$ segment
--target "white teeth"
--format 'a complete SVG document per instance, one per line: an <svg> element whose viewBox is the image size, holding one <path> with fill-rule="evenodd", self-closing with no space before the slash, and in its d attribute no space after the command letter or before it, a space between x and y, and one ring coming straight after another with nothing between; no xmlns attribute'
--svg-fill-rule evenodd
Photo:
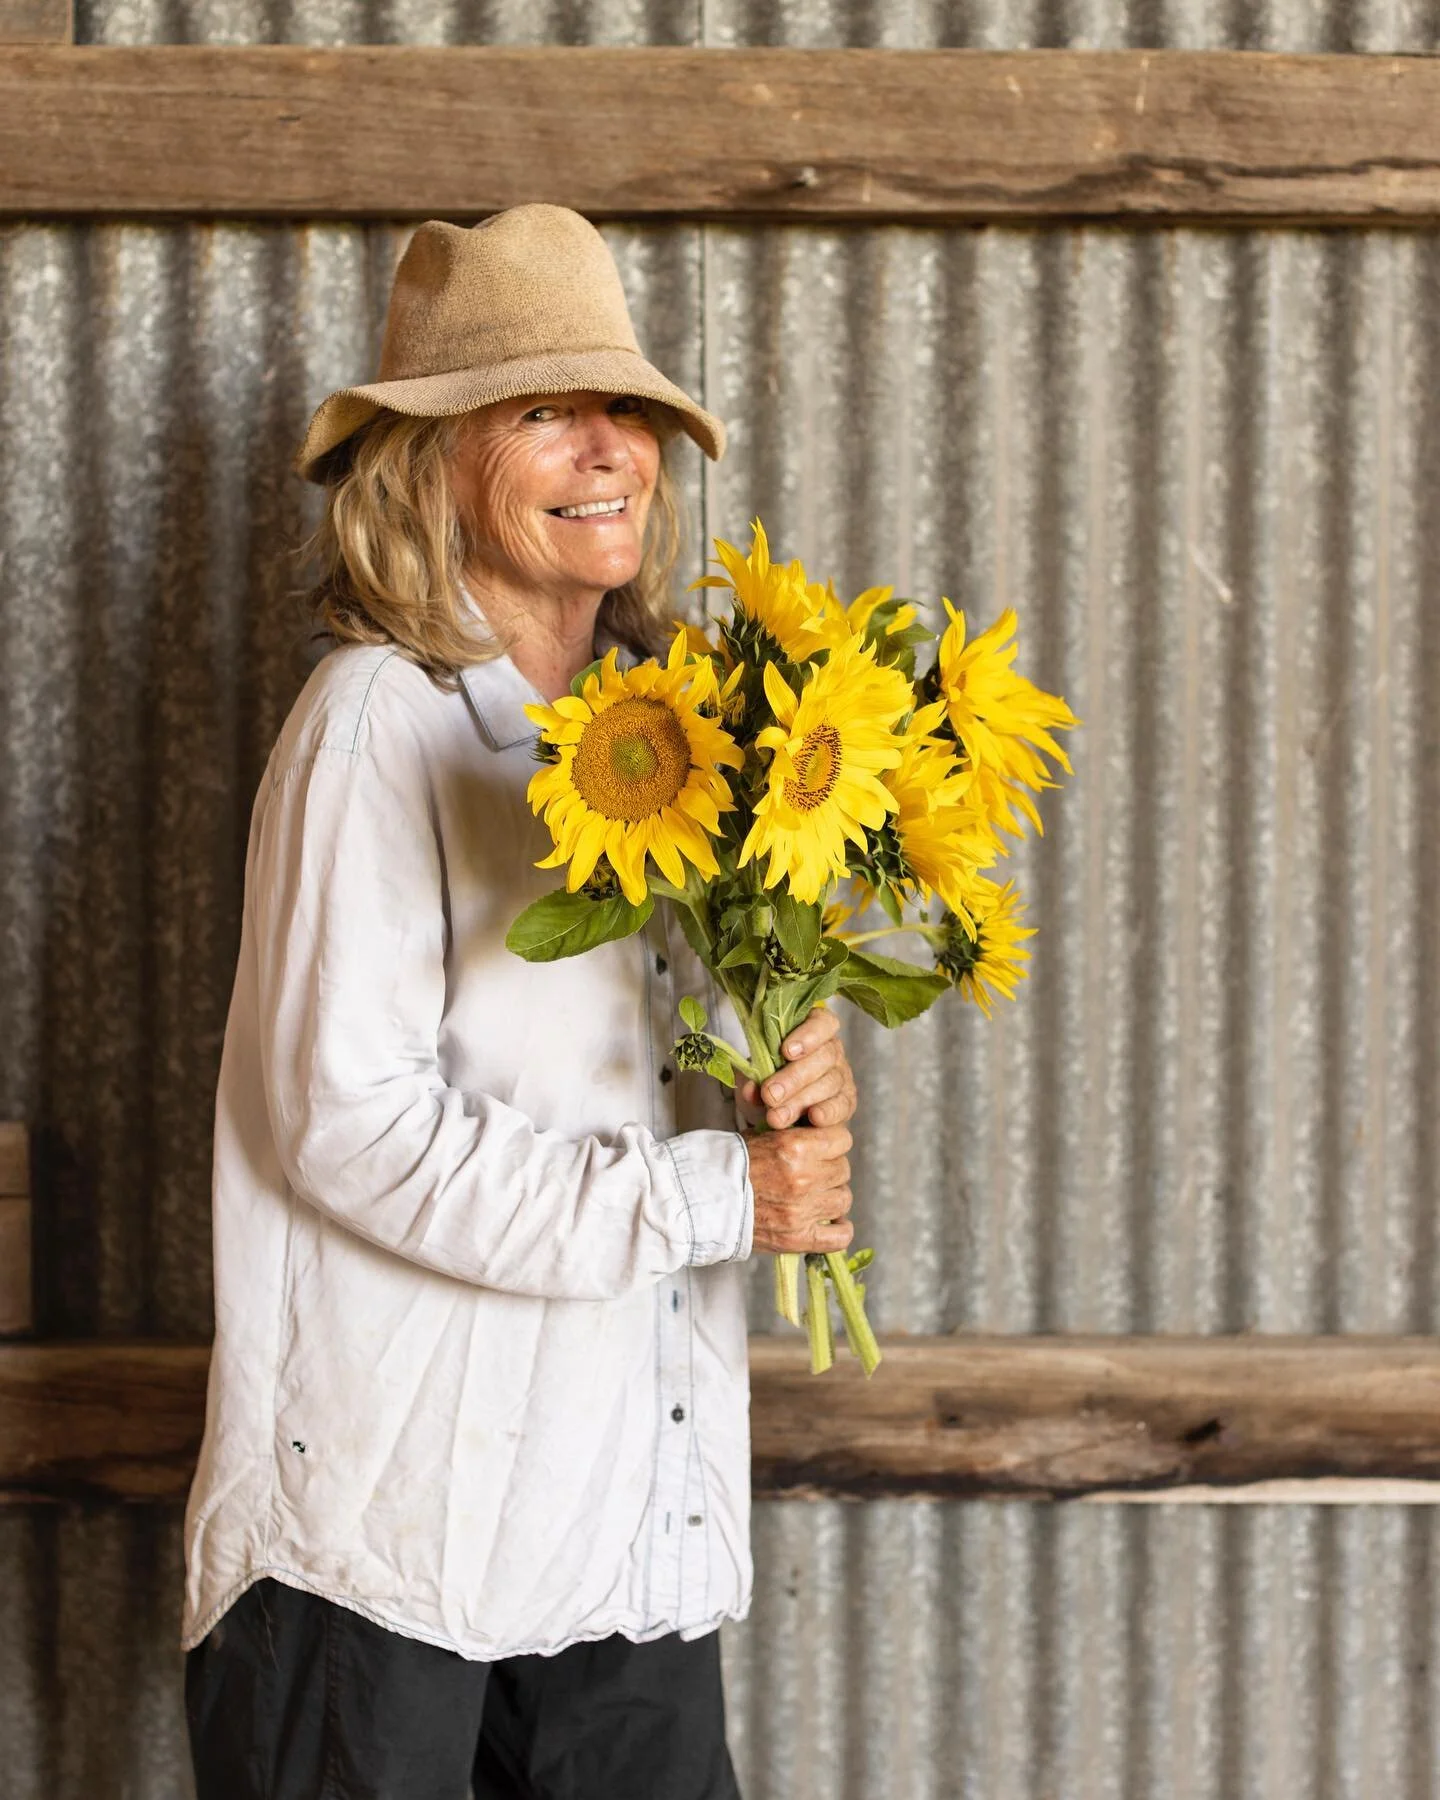
<svg viewBox="0 0 1440 1800"><path fill-rule="evenodd" d="M559 516L567 518L580 518L623 511L626 503L623 497L611 501L602 501L557 509Z"/></svg>

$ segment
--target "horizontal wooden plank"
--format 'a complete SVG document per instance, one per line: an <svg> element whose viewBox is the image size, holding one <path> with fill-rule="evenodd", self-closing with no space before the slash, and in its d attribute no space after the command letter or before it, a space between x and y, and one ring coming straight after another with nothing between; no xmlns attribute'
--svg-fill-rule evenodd
<svg viewBox="0 0 1440 1800"><path fill-rule="evenodd" d="M29 1140L28 1128L21 1122L0 1121L0 1196L27 1195L30 1191Z"/></svg>
<svg viewBox="0 0 1440 1800"><path fill-rule="evenodd" d="M1315 1499L1434 1499L1440 1492L1440 1339L943 1338L886 1340L883 1367L868 1384L847 1356L825 1377L810 1376L803 1342L788 1336L751 1338L754 1491L760 1497ZM105 1342L0 1345L0 1498L19 1501L82 1498L179 1502L185 1497L202 1430L208 1357L205 1345Z"/></svg>
<svg viewBox="0 0 1440 1800"><path fill-rule="evenodd" d="M68 44L73 39L73 12L71 0L0 0L0 44Z"/></svg>
<svg viewBox="0 0 1440 1800"><path fill-rule="evenodd" d="M33 1325L33 1289L31 1267L32 1225L30 1200L24 1197L0 1196L0 1335L29 1332Z"/></svg>
<svg viewBox="0 0 1440 1800"><path fill-rule="evenodd" d="M1434 222L1440 215L1440 60L1422 57L1292 56L1237 52L943 51L878 50L157 46L13 50L0 53L0 213L472 219L523 200L559 201L599 218L966 221L1065 218L1188 221Z"/></svg>
<svg viewBox="0 0 1440 1800"><path fill-rule="evenodd" d="M1428 1481L1440 1478L1440 1339L1100 1338L934 1338L890 1342L881 1371L867 1384L848 1360L814 1387L788 1342L752 1338L755 1491L793 1497L827 1494L1047 1498L1189 1489L1243 1490L1248 1484L1348 1479Z"/></svg>

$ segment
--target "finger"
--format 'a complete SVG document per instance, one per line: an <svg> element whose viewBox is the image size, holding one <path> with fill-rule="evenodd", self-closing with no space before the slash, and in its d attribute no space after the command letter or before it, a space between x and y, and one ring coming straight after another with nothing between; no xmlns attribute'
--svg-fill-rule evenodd
<svg viewBox="0 0 1440 1800"><path fill-rule="evenodd" d="M822 1005L813 1009L805 1021L791 1033L782 1046L783 1055L792 1060L804 1055L837 1035L840 1029L839 1017Z"/></svg>
<svg viewBox="0 0 1440 1800"><path fill-rule="evenodd" d="M817 1104L809 1106L806 1115L812 1126L830 1125L847 1122L854 1116L857 1106L857 1096L853 1085L844 1089L835 1097L826 1099Z"/></svg>
<svg viewBox="0 0 1440 1800"><path fill-rule="evenodd" d="M765 1154L772 1156L794 1181L806 1186L834 1184L834 1163L847 1157L853 1145L853 1138L847 1126L843 1124L822 1126L798 1125L762 1133L767 1147Z"/></svg>
<svg viewBox="0 0 1440 1800"><path fill-rule="evenodd" d="M811 1247L818 1252L844 1251L854 1238L854 1226L847 1218L836 1222L817 1225L814 1229Z"/></svg>
<svg viewBox="0 0 1440 1800"><path fill-rule="evenodd" d="M821 1072L840 1066L843 1052L836 1039L830 1039L804 1054L782 1070L767 1078L763 1085L762 1092L765 1103L771 1106L790 1099Z"/></svg>
<svg viewBox="0 0 1440 1800"><path fill-rule="evenodd" d="M845 1163L843 1176L834 1185L812 1190L806 1201L806 1216L811 1223L835 1222L849 1213L853 1204L853 1189L850 1183L849 1165Z"/></svg>
<svg viewBox="0 0 1440 1800"><path fill-rule="evenodd" d="M817 1104L843 1093L846 1086L844 1072L835 1066L822 1071L812 1080L788 1090L789 1095L782 1104L770 1107L767 1111L767 1119L772 1127L782 1127L790 1124L803 1113Z"/></svg>

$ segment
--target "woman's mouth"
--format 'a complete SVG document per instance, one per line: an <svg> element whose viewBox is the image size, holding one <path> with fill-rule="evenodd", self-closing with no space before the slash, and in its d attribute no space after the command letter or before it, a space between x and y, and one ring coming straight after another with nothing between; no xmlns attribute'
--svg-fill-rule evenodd
<svg viewBox="0 0 1440 1800"><path fill-rule="evenodd" d="M628 498L623 496L615 499L589 502L548 510L552 516L568 519L585 519L621 516L627 510Z"/></svg>

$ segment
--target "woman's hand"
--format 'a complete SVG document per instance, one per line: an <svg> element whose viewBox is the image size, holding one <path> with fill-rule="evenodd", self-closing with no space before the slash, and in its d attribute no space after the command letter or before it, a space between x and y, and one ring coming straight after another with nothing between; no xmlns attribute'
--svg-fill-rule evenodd
<svg viewBox="0 0 1440 1800"><path fill-rule="evenodd" d="M791 1128L746 1135L754 1200L753 1250L774 1252L843 1251L853 1239L854 1228L847 1216L852 1204L848 1152L854 1140L844 1124Z"/></svg>
<svg viewBox="0 0 1440 1800"><path fill-rule="evenodd" d="M736 1091L742 1115L753 1128L763 1120L774 1130L794 1124L805 1114L812 1126L844 1124L854 1116L857 1100L855 1084L841 1038L838 1017L823 1007L816 1007L781 1046L788 1063L765 1080L761 1089L748 1077L737 1084Z"/></svg>
<svg viewBox="0 0 1440 1800"><path fill-rule="evenodd" d="M847 1123L856 1110L856 1088L834 1014L818 1006L781 1046L787 1062L761 1085L747 1078L736 1085L740 1113L752 1129L747 1139L755 1201L754 1250L790 1252L844 1250L852 1239L849 1151L853 1142ZM771 1128L764 1133L755 1130L762 1122Z"/></svg>

